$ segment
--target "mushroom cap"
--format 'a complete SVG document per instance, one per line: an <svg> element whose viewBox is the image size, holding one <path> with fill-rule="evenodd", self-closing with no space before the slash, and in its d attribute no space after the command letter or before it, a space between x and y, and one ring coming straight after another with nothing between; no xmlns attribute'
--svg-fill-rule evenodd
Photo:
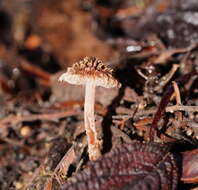
<svg viewBox="0 0 198 190"><path fill-rule="evenodd" d="M68 68L66 73L62 74L59 79L59 81L65 81L72 84L79 85L84 85L87 83L91 83L96 86L101 86L106 88L121 87L121 85L113 76L113 69L110 68L103 64L101 61L94 57L85 57L84 59L76 63L71 67Z"/></svg>

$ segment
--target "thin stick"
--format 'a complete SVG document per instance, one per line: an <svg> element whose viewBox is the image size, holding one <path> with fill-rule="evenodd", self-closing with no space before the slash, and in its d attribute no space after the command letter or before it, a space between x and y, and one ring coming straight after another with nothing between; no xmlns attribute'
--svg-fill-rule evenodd
<svg viewBox="0 0 198 190"><path fill-rule="evenodd" d="M161 89L168 83L175 73L179 67L179 65L175 64L174 63L170 71L160 79L159 83L160 84L155 87L155 91L157 91Z"/></svg>
<svg viewBox="0 0 198 190"><path fill-rule="evenodd" d="M172 106L166 107L166 112L172 112L179 111L194 112L198 112L198 106L189 106L179 105L176 105Z"/></svg>
<svg viewBox="0 0 198 190"><path fill-rule="evenodd" d="M179 88L176 82L174 81L172 81L172 82L174 89L174 94L176 99L176 103L177 105L181 105L182 103L181 102L181 98Z"/></svg>
<svg viewBox="0 0 198 190"><path fill-rule="evenodd" d="M78 114L77 111L73 110L67 110L69 111L64 111L52 113L49 113L35 114L23 116L23 115L10 116L0 119L0 126L9 124L11 125L15 125L21 122L26 121L43 120L54 121L52 120L59 119L65 117L73 116Z"/></svg>
<svg viewBox="0 0 198 190"><path fill-rule="evenodd" d="M182 103L181 102L181 98L179 88L176 82L174 81L171 83L173 84L174 92L176 100L176 105L181 105ZM182 112L178 111L174 113L176 114L175 115L178 120L182 120L183 116L182 117Z"/></svg>
<svg viewBox="0 0 198 190"><path fill-rule="evenodd" d="M13 115L0 119L0 132L1 136L5 137L5 135L7 131L6 129L10 126L14 126L19 123L21 122L28 121L32 121L39 120L44 121L42 120L51 121L56 120L62 118L71 116L78 115L78 112L74 110L67 110L69 111L64 111L52 113L43 113L39 114L25 115Z"/></svg>

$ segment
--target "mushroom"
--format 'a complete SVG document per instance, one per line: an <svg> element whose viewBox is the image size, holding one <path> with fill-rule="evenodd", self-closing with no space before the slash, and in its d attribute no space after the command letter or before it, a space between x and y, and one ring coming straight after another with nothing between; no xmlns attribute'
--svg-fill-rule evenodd
<svg viewBox="0 0 198 190"><path fill-rule="evenodd" d="M120 86L122 85L112 76L113 70L102 63L101 61L94 57L85 57L84 59L79 62L75 63L73 66L68 68L66 73L62 74L59 79L59 81L65 81L72 84L79 85L85 85L85 91L84 114L84 123L86 134L87 134L88 148L89 159L92 160L96 160L101 156L102 140L98 139L97 131L95 124L94 110L95 94L95 87L97 86L101 86L105 88L121 87Z"/></svg>

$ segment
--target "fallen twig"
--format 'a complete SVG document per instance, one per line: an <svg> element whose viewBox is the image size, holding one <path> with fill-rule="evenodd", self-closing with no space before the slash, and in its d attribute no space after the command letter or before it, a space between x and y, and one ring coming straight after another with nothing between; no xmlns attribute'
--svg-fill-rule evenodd
<svg viewBox="0 0 198 190"><path fill-rule="evenodd" d="M179 65L175 64L174 63L170 71L160 79L159 84L160 85L158 85L153 89L156 91L160 90L161 89L168 83L175 73L179 67Z"/></svg>
<svg viewBox="0 0 198 190"><path fill-rule="evenodd" d="M182 105L181 100L181 98L179 88L176 82L174 81L172 82L174 90L174 94L176 101L176 105ZM182 120L183 116L182 117L182 112L178 111L176 113L175 111L175 116L177 120Z"/></svg>
<svg viewBox="0 0 198 190"><path fill-rule="evenodd" d="M7 125L12 126L17 124L21 122L27 121L44 120L51 121L65 117L73 116L78 114L79 113L75 110L67 110L69 111L64 111L53 113L44 113L40 114L26 115L12 115L4 118L0 120L0 133L4 134L3 132Z"/></svg>
<svg viewBox="0 0 198 190"><path fill-rule="evenodd" d="M175 106L170 106L166 107L166 112L171 112L171 113L176 111L180 111L193 112L198 112L198 106L192 106L178 105L173 105Z"/></svg>
<svg viewBox="0 0 198 190"><path fill-rule="evenodd" d="M82 138L82 142L80 143L73 144L70 148L66 153L59 163L56 167L53 173L50 178L45 185L44 190L52 190L48 188L51 187L52 181L54 177L55 177L59 184L61 184L63 179L62 180L62 176L67 176L68 171L71 164L77 161L81 155L84 149L87 145L86 138Z"/></svg>

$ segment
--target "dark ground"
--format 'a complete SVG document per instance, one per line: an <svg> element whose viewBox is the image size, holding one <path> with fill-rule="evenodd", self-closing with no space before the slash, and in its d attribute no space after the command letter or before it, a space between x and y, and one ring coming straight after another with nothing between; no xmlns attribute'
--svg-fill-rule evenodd
<svg viewBox="0 0 198 190"><path fill-rule="evenodd" d="M98 88L96 98L96 125L102 126L104 143L103 148L104 155L118 145L125 143L154 141L168 147L168 153L176 155L178 183L177 189L187 189L194 190L198 188L198 95L198 4L196 0L115 0L45 0L41 1L31 0L1 0L0 5L0 122L0 190L44 189L48 190L61 188L71 176L77 174L85 168L89 168L87 152L87 146L83 123L83 106L84 90L80 87L67 84L60 84L57 80L61 73L75 62L86 56L94 56L100 59L106 64L115 69L115 76L122 84L121 89L108 89ZM74 185L73 189L79 189ZM151 142L148 146L153 146ZM149 176L151 171L147 171Z"/></svg>

